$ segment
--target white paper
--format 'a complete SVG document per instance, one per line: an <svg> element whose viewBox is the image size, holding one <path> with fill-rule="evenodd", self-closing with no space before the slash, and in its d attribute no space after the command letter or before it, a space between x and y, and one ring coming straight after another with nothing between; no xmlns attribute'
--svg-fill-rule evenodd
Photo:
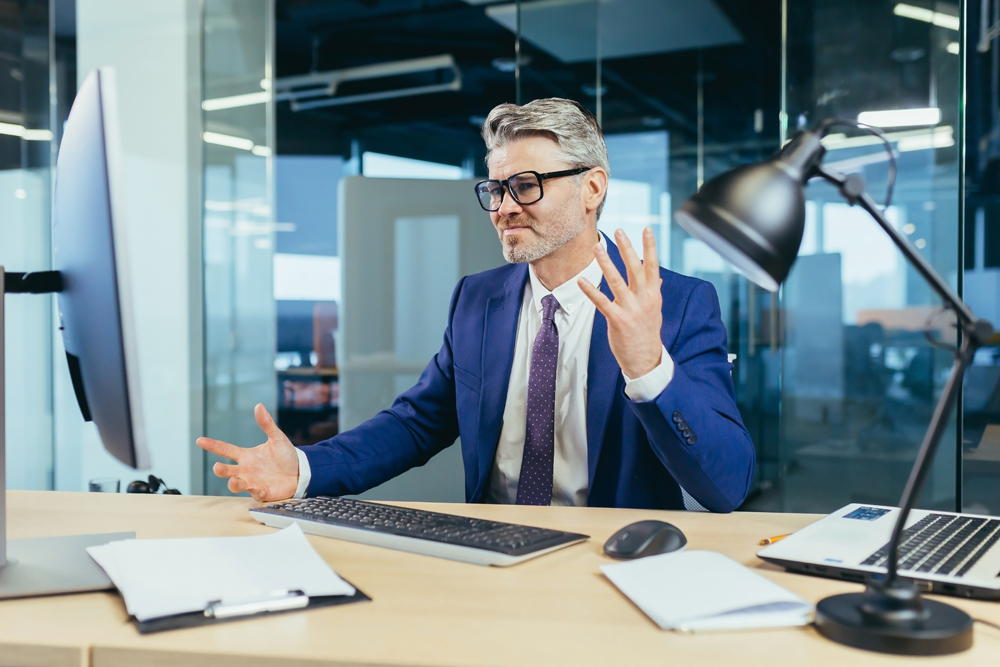
<svg viewBox="0 0 1000 667"><path fill-rule="evenodd" d="M715 552L692 550L649 557L618 564L601 565L601 570L615 586L659 626L664 629L687 631L739 629L804 625L812 621L813 606L798 596L723 555Z"/></svg>
<svg viewBox="0 0 1000 667"><path fill-rule="evenodd" d="M172 615L204 610L211 601L243 600L268 596L280 591L302 590L307 596L352 595L356 590L337 575L312 547L296 523L278 532L262 536L168 539L126 540L88 548L88 552L105 571L122 594L129 613L141 621Z"/></svg>

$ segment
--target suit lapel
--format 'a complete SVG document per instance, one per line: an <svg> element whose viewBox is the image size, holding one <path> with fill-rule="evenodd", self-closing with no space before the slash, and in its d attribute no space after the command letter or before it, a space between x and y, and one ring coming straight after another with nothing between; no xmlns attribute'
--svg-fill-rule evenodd
<svg viewBox="0 0 1000 667"><path fill-rule="evenodd" d="M615 396L619 389L618 382L621 377L619 365L610 348L608 338L607 319L597 310L594 320L589 353L587 391L587 433L589 488L593 487L596 469L604 439L607 423ZM617 247L608 239L608 254L619 271L625 276L625 267ZM598 288L610 299L614 298L605 278Z"/></svg>
<svg viewBox="0 0 1000 667"><path fill-rule="evenodd" d="M473 499L481 499L495 455L502 424L516 342L516 336L523 292L528 276L527 264L518 265L503 285L503 292L489 299L486 306L482 355L482 379L479 412L478 455L478 471L479 475Z"/></svg>

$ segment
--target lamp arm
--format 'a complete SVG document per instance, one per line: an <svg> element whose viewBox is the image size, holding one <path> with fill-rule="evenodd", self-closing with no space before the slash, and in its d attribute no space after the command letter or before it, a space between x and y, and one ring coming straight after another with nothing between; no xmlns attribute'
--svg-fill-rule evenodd
<svg viewBox="0 0 1000 667"><path fill-rule="evenodd" d="M965 336L959 351L955 355L955 360L946 384L937 404L900 500L900 513L891 535L887 557L887 569L886 586L891 585L897 579L898 561L898 550L908 516L919 497L931 467L939 444L947 427L952 408L955 404L962 380L967 369L971 364L976 350L981 346L969 336Z"/></svg>
<svg viewBox="0 0 1000 667"><path fill-rule="evenodd" d="M947 424L966 370L972 363L975 353L993 334L993 327L988 321L977 318L934 268L889 221L865 189L863 179L857 175L845 176L823 165L814 168L813 173L837 186L841 193L852 205L857 204L871 215L889 236L907 259L939 295L946 305L956 313L959 327L965 335L961 337L960 347L955 351L955 362L934 412L900 501L900 513L892 532L888 547L886 588L895 584L898 576L898 550L907 519L920 494Z"/></svg>

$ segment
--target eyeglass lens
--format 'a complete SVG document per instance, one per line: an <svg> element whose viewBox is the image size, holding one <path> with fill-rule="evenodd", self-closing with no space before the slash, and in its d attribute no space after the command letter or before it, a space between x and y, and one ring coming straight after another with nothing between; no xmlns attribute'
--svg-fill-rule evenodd
<svg viewBox="0 0 1000 667"><path fill-rule="evenodd" d="M537 202L541 198L542 189L537 176L533 173L514 174L506 183L513 197L519 204L529 204ZM482 182L477 188L477 194L482 207L488 211L496 211L500 208L503 197L503 182L496 180Z"/></svg>

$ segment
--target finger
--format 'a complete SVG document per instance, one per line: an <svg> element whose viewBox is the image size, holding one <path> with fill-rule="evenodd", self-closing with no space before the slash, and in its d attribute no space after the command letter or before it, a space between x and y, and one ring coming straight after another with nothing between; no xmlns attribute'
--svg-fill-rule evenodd
<svg viewBox="0 0 1000 667"><path fill-rule="evenodd" d="M254 413L255 418L259 426L265 433L268 436L269 440L273 438L280 440L284 439L284 435L275 422L263 404L259 403L255 406Z"/></svg>
<svg viewBox="0 0 1000 667"><path fill-rule="evenodd" d="M268 487L260 487L262 488L250 489L249 491L252 498L256 501L261 502L271 500L271 495L270 491Z"/></svg>
<svg viewBox="0 0 1000 667"><path fill-rule="evenodd" d="M595 305L598 310L608 319L613 312L614 306L612 301L589 281L585 278L578 279L578 285L584 293Z"/></svg>
<svg viewBox="0 0 1000 667"><path fill-rule="evenodd" d="M594 248L595 256L602 270L604 277L616 300L623 297L629 292L628 287L625 281L603 247L598 243Z"/></svg>
<svg viewBox="0 0 1000 667"><path fill-rule="evenodd" d="M631 291L636 292L644 289L646 281L642 265L638 256L633 247L629 238L622 229L618 229L615 234L616 240L626 267L628 282Z"/></svg>
<svg viewBox="0 0 1000 667"><path fill-rule="evenodd" d="M196 440L197 445L208 451L229 459L239 462L241 456L243 451L241 448L225 442L205 437L201 437Z"/></svg>
<svg viewBox="0 0 1000 667"><path fill-rule="evenodd" d="M213 465L213 471L215 475L221 478L231 478L239 475L240 471L239 466L226 464L218 462Z"/></svg>
<svg viewBox="0 0 1000 667"><path fill-rule="evenodd" d="M249 486L247 482L238 477L230 477L227 486L229 490L233 493L239 493L246 490Z"/></svg>
<svg viewBox="0 0 1000 667"><path fill-rule="evenodd" d="M643 266L646 278L647 284L652 285L658 285L659 277L659 262L657 253L655 236L652 228L647 226L643 232L643 243L644 261Z"/></svg>

